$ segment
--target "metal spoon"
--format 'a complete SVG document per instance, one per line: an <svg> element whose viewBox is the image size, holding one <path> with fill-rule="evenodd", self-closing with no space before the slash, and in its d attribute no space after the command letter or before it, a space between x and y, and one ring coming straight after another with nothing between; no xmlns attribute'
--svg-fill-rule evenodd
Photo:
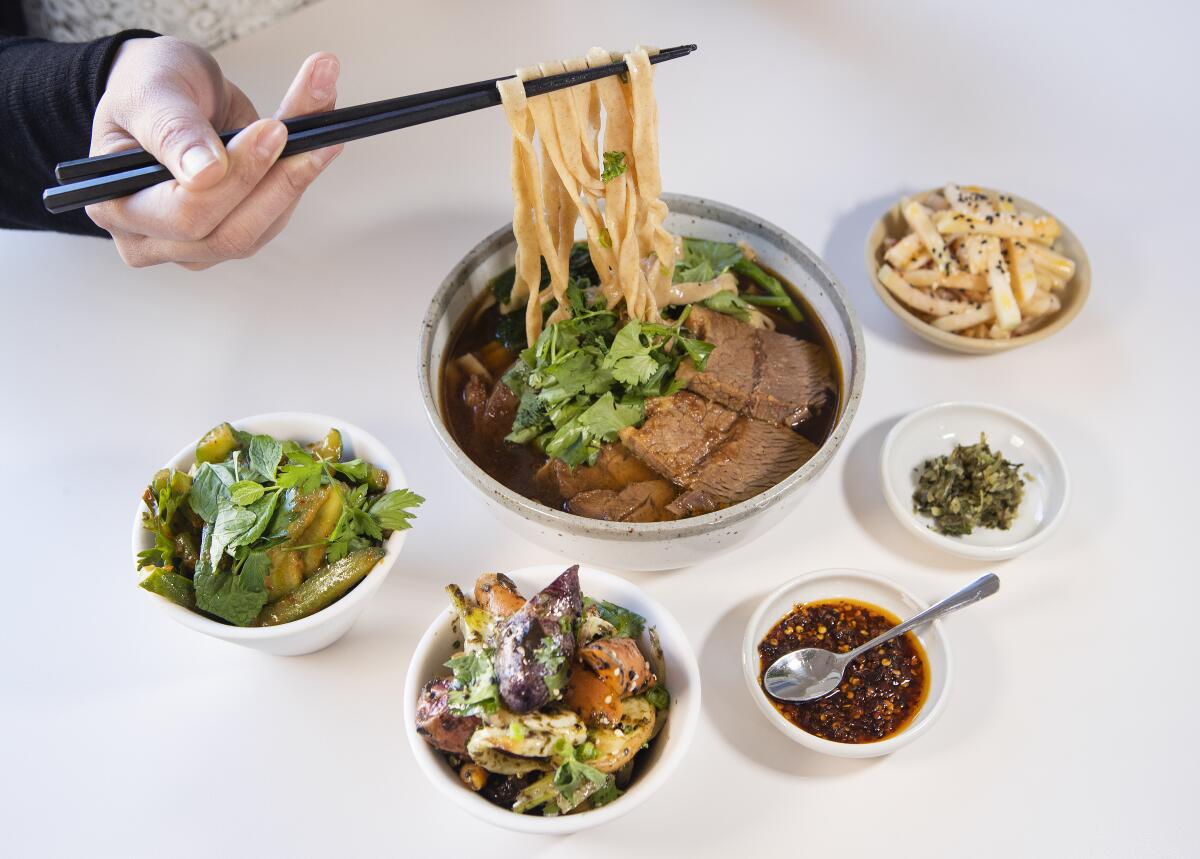
<svg viewBox="0 0 1200 859"><path fill-rule="evenodd" d="M837 653L819 648L805 648L785 654L777 659L766 671L763 678L764 687L771 696L784 701L799 702L814 700L831 692L837 688L848 665L858 656L906 632L996 593L1001 583L996 575L989 573L910 619L894 627L859 647L846 653Z"/></svg>

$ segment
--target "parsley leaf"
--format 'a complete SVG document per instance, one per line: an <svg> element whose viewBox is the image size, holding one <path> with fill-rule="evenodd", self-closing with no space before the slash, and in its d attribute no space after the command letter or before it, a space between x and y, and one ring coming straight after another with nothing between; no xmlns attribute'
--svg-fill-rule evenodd
<svg viewBox="0 0 1200 859"><path fill-rule="evenodd" d="M394 531L411 529L410 520L416 515L408 510L419 506L426 500L421 496L405 488L386 493L374 501L367 511L381 529Z"/></svg>
<svg viewBox="0 0 1200 859"><path fill-rule="evenodd" d="M343 475L352 481L361 484L367 481L369 473L369 464L357 458L352 460L341 462L336 462L330 461L327 464L332 470Z"/></svg>
<svg viewBox="0 0 1200 859"><path fill-rule="evenodd" d="M324 471L322 461L301 449L288 449L286 453L288 464L279 469L279 475L276 481L277 485L283 488L296 488L299 493L309 493L315 491L320 485Z"/></svg>

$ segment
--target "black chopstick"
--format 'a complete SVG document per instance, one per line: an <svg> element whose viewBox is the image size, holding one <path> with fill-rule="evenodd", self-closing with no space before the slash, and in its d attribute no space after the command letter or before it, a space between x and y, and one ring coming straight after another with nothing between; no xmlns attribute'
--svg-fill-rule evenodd
<svg viewBox="0 0 1200 859"><path fill-rule="evenodd" d="M285 120L289 135L280 158L420 124L500 104L498 78ZM42 200L47 210L56 214L124 196L173 178L168 170L142 149L131 150L61 163L55 168L58 179L69 183L45 189ZM627 72L624 61L607 65L527 81L525 87L527 95L534 96ZM652 64L688 55L696 49L696 45L684 45L660 51L650 57ZM221 138L226 143L241 130L223 132Z"/></svg>

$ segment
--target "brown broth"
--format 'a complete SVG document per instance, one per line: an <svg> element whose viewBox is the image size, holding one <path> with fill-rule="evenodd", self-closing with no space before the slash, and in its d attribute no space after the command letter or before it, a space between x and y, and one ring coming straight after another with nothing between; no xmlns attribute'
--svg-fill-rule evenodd
<svg viewBox="0 0 1200 859"><path fill-rule="evenodd" d="M482 444L475 436L471 411L464 401L463 392L469 376L456 363L457 359L468 354L479 356L487 348L490 357L504 356L488 368L496 379L518 358L516 353L501 347L494 334L500 318L499 308L493 303L489 307L490 293L485 291L467 309L452 336L440 374L441 405L445 422L458 445L487 474L513 491L553 508L566 510L566 500L543 490L535 484L534 475L546 461L546 456L530 446L507 444L494 445ZM772 318L778 332L821 345L830 358L836 394L818 413L794 430L819 447L829 436L842 410L843 375L838 354L827 331L815 312L794 287L776 272L765 269L783 284L803 315L803 321L793 322L785 313L773 308L757 308ZM739 275L739 292L764 295L759 286Z"/></svg>

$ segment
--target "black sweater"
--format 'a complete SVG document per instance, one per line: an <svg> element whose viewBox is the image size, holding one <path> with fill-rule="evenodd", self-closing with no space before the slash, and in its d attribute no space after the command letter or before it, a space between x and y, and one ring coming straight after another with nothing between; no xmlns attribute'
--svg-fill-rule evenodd
<svg viewBox="0 0 1200 859"><path fill-rule="evenodd" d="M40 199L43 188L55 184L54 167L58 162L86 156L89 152L92 120L117 49L127 39L159 35L149 31L131 30L86 43L56 43L19 34L23 26L19 18L20 3L0 3L0 228L46 230L107 237L81 210L55 215L46 212Z"/></svg>

